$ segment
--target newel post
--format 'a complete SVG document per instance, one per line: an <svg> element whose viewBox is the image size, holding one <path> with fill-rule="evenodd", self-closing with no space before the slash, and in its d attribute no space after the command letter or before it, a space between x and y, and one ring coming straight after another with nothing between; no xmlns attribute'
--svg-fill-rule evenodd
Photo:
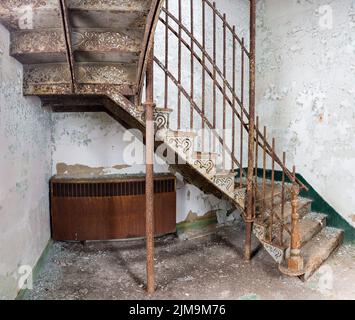
<svg viewBox="0 0 355 320"><path fill-rule="evenodd" d="M154 79L153 70L153 48L148 56L146 75L146 102L144 103L146 124L146 199L146 249L147 255L146 262L147 284L147 290L148 294L153 294L155 290L154 258L154 169L153 165L154 161L154 108L155 110L153 83Z"/></svg>
<svg viewBox="0 0 355 320"><path fill-rule="evenodd" d="M295 181L296 177L295 172L295 167L293 172L294 181L291 190L291 204L292 208L291 217L291 236L290 257L288 258L287 265L289 271L294 272L302 272L304 265L304 260L301 254L301 241L299 223L298 205L299 187Z"/></svg>
<svg viewBox="0 0 355 320"><path fill-rule="evenodd" d="M244 254L245 260L251 260L251 239L253 219L255 215L254 208L254 187L255 189L254 180L254 154L255 124L255 63L256 33L256 0L250 0L250 48L249 52L250 56L249 81L249 120L248 153L248 161L247 184L246 218L246 234Z"/></svg>

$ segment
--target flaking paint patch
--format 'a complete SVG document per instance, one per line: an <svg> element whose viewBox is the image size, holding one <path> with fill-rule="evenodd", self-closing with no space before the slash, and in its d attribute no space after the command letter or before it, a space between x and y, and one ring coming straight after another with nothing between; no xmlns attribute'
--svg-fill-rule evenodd
<svg viewBox="0 0 355 320"><path fill-rule="evenodd" d="M56 174L61 175L71 175L69 176L78 175L95 175L93 176L100 175L98 176L107 174L108 170L108 168L104 167L92 167L80 164L69 165L65 163L57 163L56 166ZM130 167L129 165L122 164L118 164L111 167L111 168L118 171Z"/></svg>

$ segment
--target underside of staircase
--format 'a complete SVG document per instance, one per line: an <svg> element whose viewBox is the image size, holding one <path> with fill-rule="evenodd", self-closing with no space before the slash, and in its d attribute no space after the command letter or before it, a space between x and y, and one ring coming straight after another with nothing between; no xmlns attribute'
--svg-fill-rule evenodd
<svg viewBox="0 0 355 320"><path fill-rule="evenodd" d="M141 103L145 74L150 68L153 60L148 58L152 50L155 28L160 19L169 28L167 20L181 22L175 34L179 37L180 45L190 46L192 58L205 65L209 55L205 52L201 58L194 56L193 47L198 45L190 33L191 42L185 43L180 33L185 29L180 20L169 13L167 3L162 10L165 1L145 0L47 0L2 0L0 4L0 22L10 31L11 39L10 54L24 65L23 94L39 96L44 105L49 105L57 112L105 111L127 128L138 128L146 138L146 105ZM251 108L246 112L243 108L243 100L237 97L234 91L224 98L223 113L228 103L235 109L238 102L241 106L241 112L235 114L235 119L241 121L241 129L250 142L248 156L253 158L244 169L234 145L229 150L232 166L226 169L217 159L223 157L220 151L205 150L197 140L197 125L185 129L171 126L171 116L179 112L177 106L158 106L154 108L155 136L154 147L158 151L163 144L175 160L169 161L171 170L181 173L186 180L205 191L230 202L238 209L253 232L276 262L283 273L307 279L329 256L341 244L343 231L326 226L326 216L311 210L312 200L298 197L299 190L305 188L296 178L295 171L287 170L284 161L277 157L273 144L269 144L258 123L254 124L254 114ZM283 172L283 180L277 183L272 175L271 179L256 174L261 157L269 157L273 165L278 164ZM255 1L251 0L251 49L246 49L242 39L241 44L243 56L251 62L250 73L255 67L255 52L252 48L255 38ZM195 113L199 110L191 95L183 88L180 80L173 77L165 64L154 58L155 62L178 87L180 95L189 95ZM223 18L223 29L236 34L235 27L229 27L225 15L219 13L215 4L202 0L203 6L212 8L216 19ZM212 57L212 72L207 70L203 75L216 78L216 74L225 75L222 70L230 66L218 67ZM216 88L224 91L235 88L225 80ZM251 73L249 89L255 92L255 84ZM200 113L206 127L211 123ZM216 135L215 139L222 141L224 137ZM292 269L292 261L299 265ZM228 153L228 147L221 152ZM249 102L253 101L252 95Z"/></svg>

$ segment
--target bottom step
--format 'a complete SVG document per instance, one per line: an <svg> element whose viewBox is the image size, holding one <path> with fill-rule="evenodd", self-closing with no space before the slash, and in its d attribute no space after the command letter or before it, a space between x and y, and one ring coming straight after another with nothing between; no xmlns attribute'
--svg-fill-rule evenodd
<svg viewBox="0 0 355 320"><path fill-rule="evenodd" d="M322 264L333 252L341 244L343 237L343 231L339 229L327 227L320 232L302 248L302 252L305 259L305 273L302 277L303 280L307 280Z"/></svg>

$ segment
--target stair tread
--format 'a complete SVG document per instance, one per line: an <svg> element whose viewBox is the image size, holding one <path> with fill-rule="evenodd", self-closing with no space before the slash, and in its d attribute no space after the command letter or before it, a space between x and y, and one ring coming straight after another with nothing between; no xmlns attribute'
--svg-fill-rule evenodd
<svg viewBox="0 0 355 320"><path fill-rule="evenodd" d="M299 197L298 204L298 209L300 212L302 217L302 209L306 206L308 205L313 201L307 198ZM291 217L292 209L291 203L292 202L288 201L284 204L284 219L290 218ZM281 204L279 204L274 207L274 215L278 215L280 218L282 209ZM268 221L270 212L270 209L267 209L265 213L265 217L263 222L258 216L258 222L260 223L264 223Z"/></svg>
<svg viewBox="0 0 355 320"><path fill-rule="evenodd" d="M302 253L305 259L305 270L304 279L308 279L321 265L333 252L341 243L343 235L343 231L339 229L330 227L326 227L310 240L302 249Z"/></svg>
<svg viewBox="0 0 355 320"><path fill-rule="evenodd" d="M303 246L322 230L325 225L327 216L323 214L317 213L313 213L313 212L306 215L300 220L299 224L300 232L301 246ZM284 237L285 243L289 244L290 242L290 235L286 232ZM291 226L289 223L288 227L291 228Z"/></svg>

